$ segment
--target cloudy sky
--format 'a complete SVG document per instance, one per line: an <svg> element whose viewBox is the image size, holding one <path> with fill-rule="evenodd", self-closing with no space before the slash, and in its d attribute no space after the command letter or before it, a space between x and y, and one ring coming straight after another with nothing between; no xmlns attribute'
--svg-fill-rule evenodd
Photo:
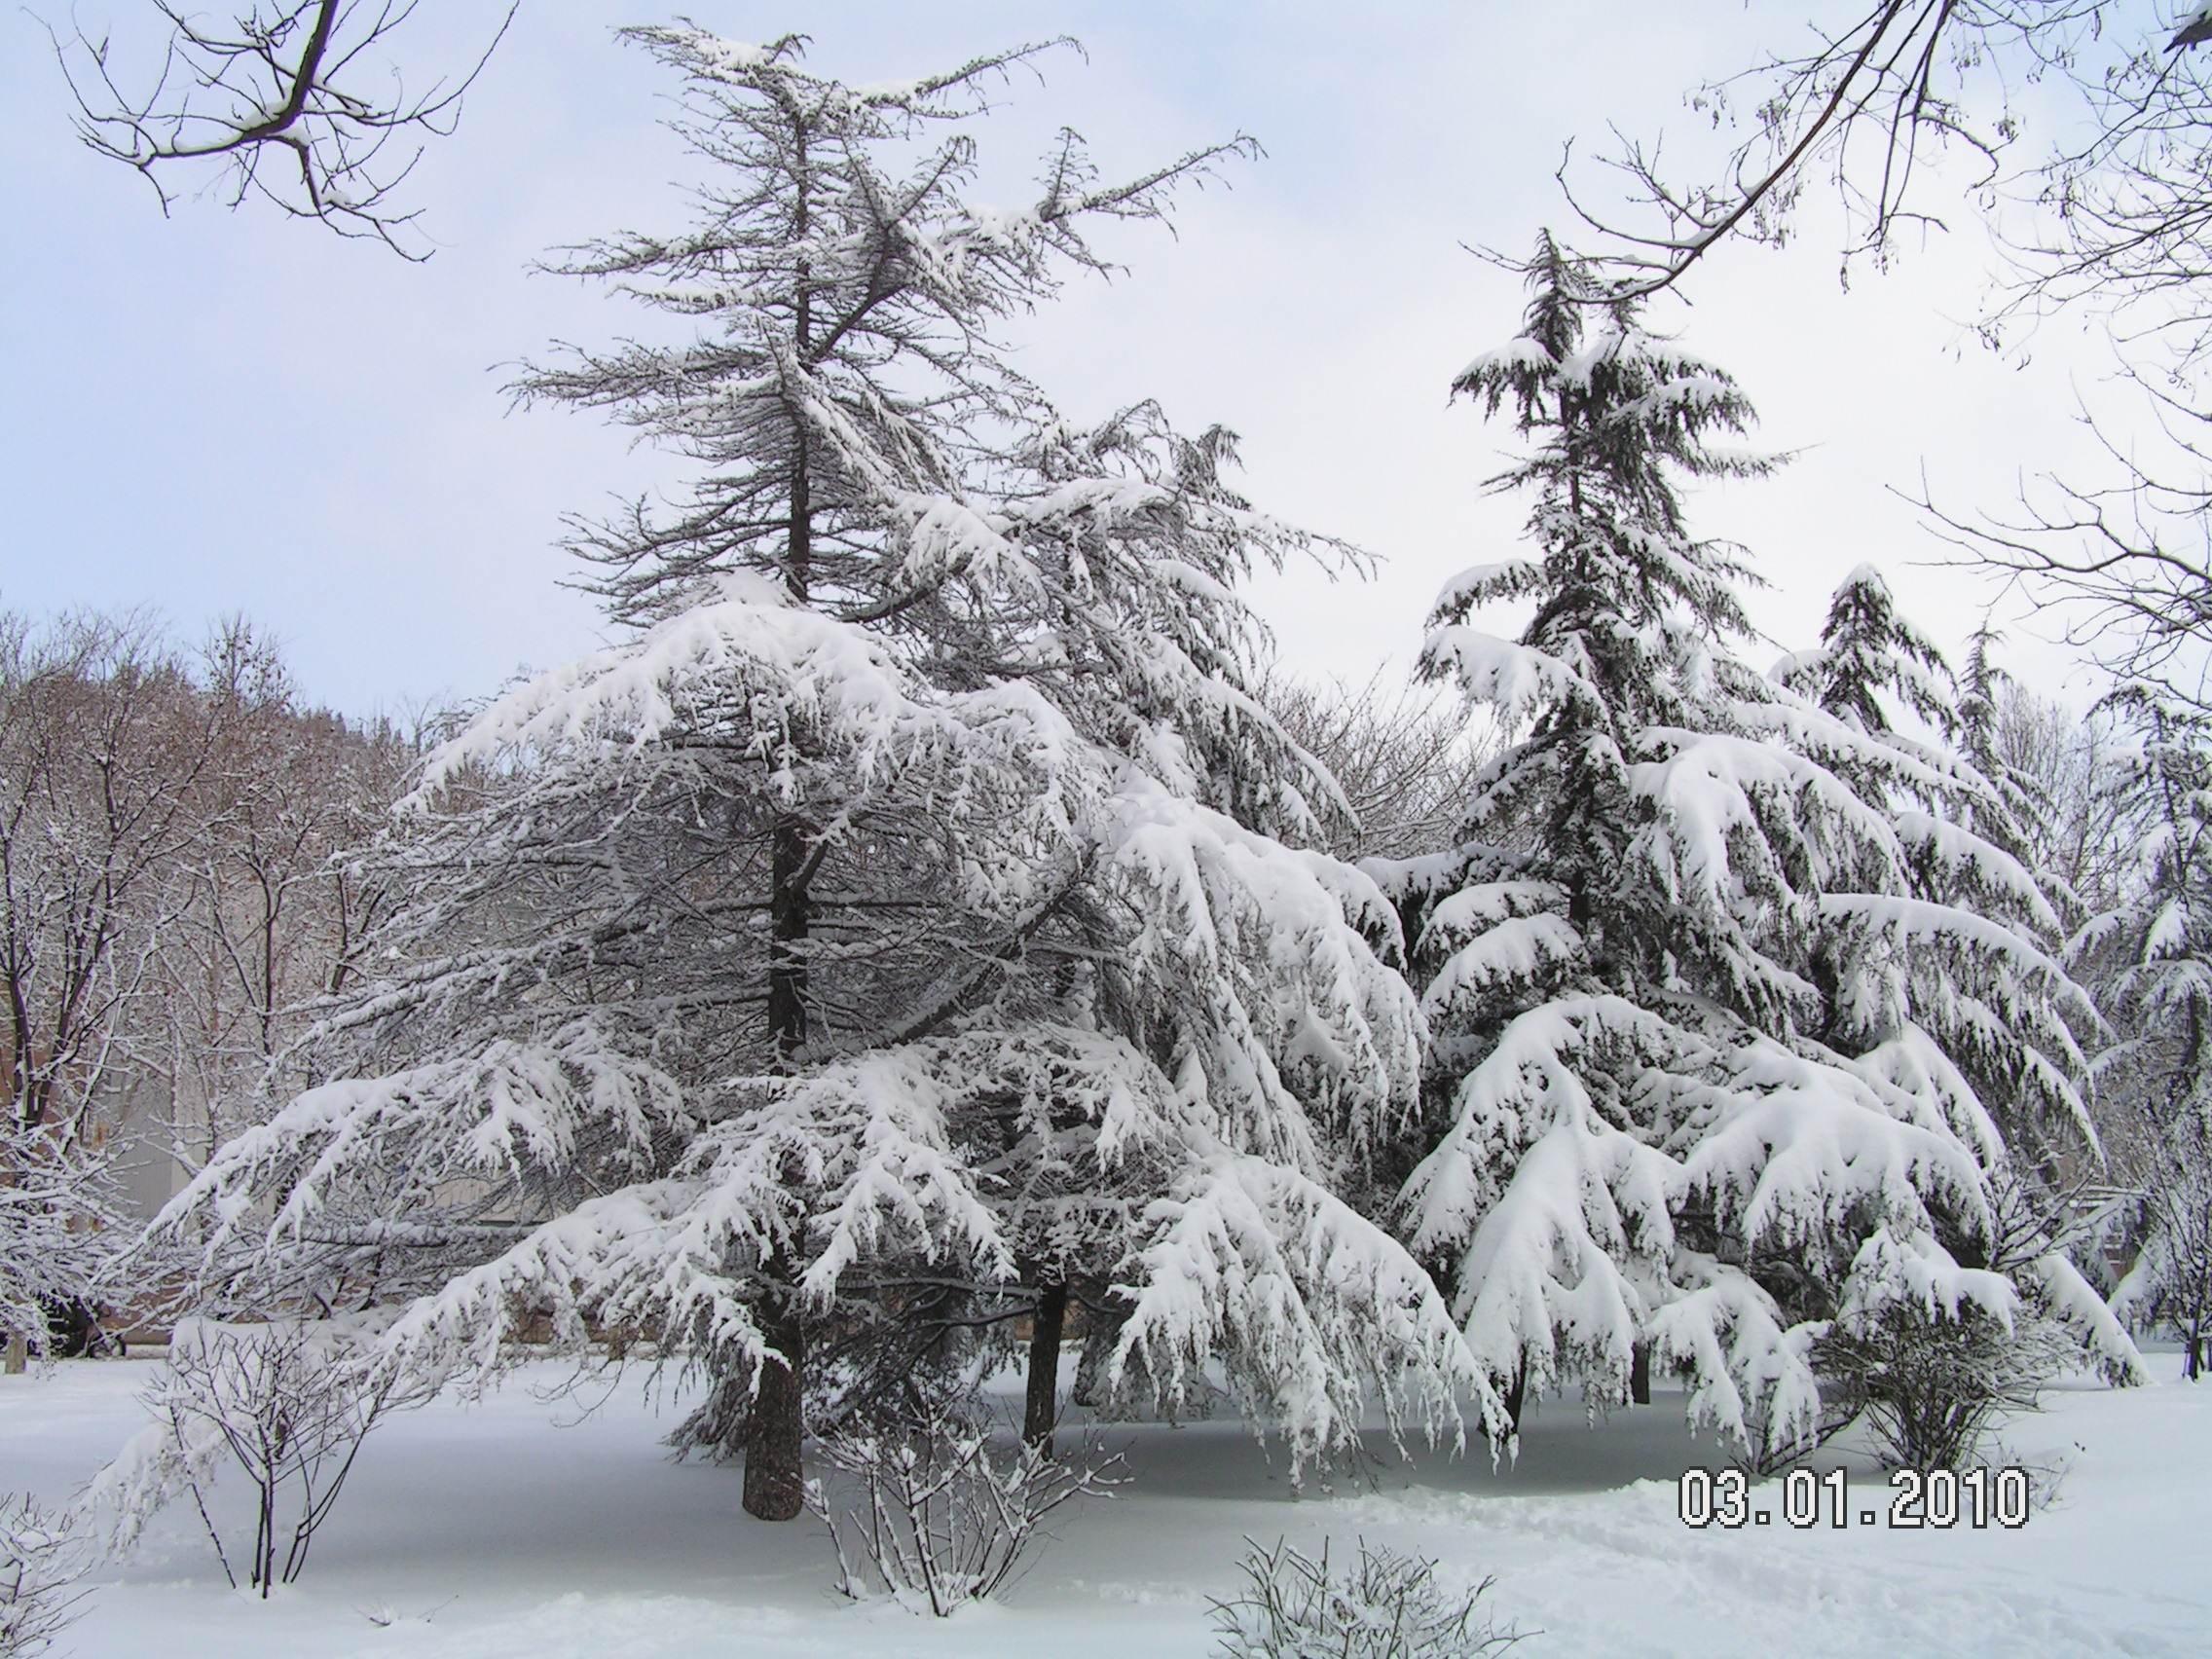
<svg viewBox="0 0 2212 1659"><path fill-rule="evenodd" d="M602 343L632 325L618 301L528 269L544 249L610 231L676 229L698 166L661 127L665 77L610 28L663 15L597 0L527 0L451 139L436 143L408 187L437 252L422 267L262 211L186 196L165 220L146 183L74 144L65 91L38 21L20 11L0 17L0 601L14 609L153 605L185 634L240 610L278 635L310 695L350 711L489 690L521 664L551 665L599 638L590 605L561 586L560 517L675 476L589 415L510 411L500 388L515 362L558 339ZM1025 366L1079 416L1157 395L1185 426L1222 421L1243 434L1248 492L1276 514L1352 538L1383 559L1376 580L1335 587L1301 572L1259 595L1292 668L1355 680L1409 659L1439 583L1510 543L1522 510L1480 494L1509 436L1445 397L1454 371L1515 329L1519 293L1461 244L1522 245L1565 213L1551 176L1568 137L1597 147L1607 126L1698 141L1680 93L1803 29L1800 8L1720 1L1390 4L1380 18L1338 4L858 4L689 0L698 22L739 40L807 29L817 69L861 81L906 77L1012 42L1066 31L1084 41L982 126L984 195L1015 200L1052 128L1081 129L1110 175L1243 129L1269 154L1181 205L1176 236L1146 228L1113 241L1126 276L1080 283L1020 332ZM1780 477L1701 497L1700 525L1746 541L1772 586L1753 614L1778 646L1808 642L1837 578L1870 559L1940 640L1960 641L1992 596L1958 571L1889 487L1930 485L1962 509L2009 502L2021 475L2084 453L2071 414L2098 354L2052 329L2023 366L1967 340L1988 248L1971 209L1948 238L1843 289L1819 222L1792 252L1729 251L1655 319L1738 375L1762 410L1764 442L1803 453ZM413 78L464 67L500 12L483 0L441 0L400 37ZM77 0L89 35L111 27L126 77L156 38L133 0ZM2046 690L2087 698L2066 656L2014 628L2015 661Z"/></svg>

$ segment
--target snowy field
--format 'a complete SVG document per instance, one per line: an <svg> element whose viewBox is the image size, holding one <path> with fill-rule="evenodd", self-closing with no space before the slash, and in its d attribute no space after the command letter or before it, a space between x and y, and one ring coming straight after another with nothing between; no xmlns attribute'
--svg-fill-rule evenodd
<svg viewBox="0 0 2212 1659"><path fill-rule="evenodd" d="M1627 1655L2203 1655L2212 1651L2212 1387L2181 1384L2175 1355L2152 1355L2160 1385L2125 1392L2063 1390L2005 1437L2023 1456L2068 1463L2054 1502L2018 1530L1892 1532L1884 1529L1690 1530L1677 1519L1676 1474L1713 1450L1688 1438L1675 1395L1588 1431L1578 1408L1554 1400L1529 1424L1518 1468L1434 1456L1300 1497L1233 1422L1116 1428L1136 1478L1120 1497L1076 1511L1004 1604L938 1623L834 1597L826 1536L813 1521L772 1527L741 1514L737 1470L671 1463L658 1444L679 1402L650 1398L633 1374L587 1415L547 1389L568 1374L547 1366L521 1374L482 1404L444 1403L392 1420L370 1444L301 1584L264 1604L226 1589L188 1504L164 1514L134 1560L104 1574L95 1604L63 1646L83 1658L334 1656L385 1659L653 1659L676 1655L980 1654L1162 1659L1211 1650L1205 1596L1234 1590L1244 1536L1347 1547L1356 1536L1439 1558L1450 1583L1495 1573L1494 1612L1536 1635L1515 1653ZM46 1378L0 1378L0 1485L62 1498L138 1427L141 1363L70 1363ZM1854 1508L1888 1497L1871 1466L1851 1464Z"/></svg>

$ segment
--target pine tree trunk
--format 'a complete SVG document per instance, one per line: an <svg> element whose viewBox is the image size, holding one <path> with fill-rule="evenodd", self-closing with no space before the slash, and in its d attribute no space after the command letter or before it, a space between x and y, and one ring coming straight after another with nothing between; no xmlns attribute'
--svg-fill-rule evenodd
<svg viewBox="0 0 2212 1659"><path fill-rule="evenodd" d="M803 1509L804 1349L796 1267L779 1250L763 1268L769 1289L761 1319L763 1335L785 1363L762 1369L747 1423L743 1507L750 1516L770 1522L794 1520ZM806 826L787 814L774 827L771 862L771 939L768 978L767 1025L781 1066L793 1067L806 1036L804 961L795 947L807 938L810 909L803 885L808 853Z"/></svg>
<svg viewBox="0 0 2212 1659"><path fill-rule="evenodd" d="M779 1258L771 1264L771 1274L788 1285L762 1320L763 1335L786 1362L763 1365L746 1425L746 1455L742 1500L746 1514L764 1521L795 1520L803 1508L803 1331L787 1265Z"/></svg>
<svg viewBox="0 0 2212 1659"><path fill-rule="evenodd" d="M1631 1402L1637 1405L1647 1405L1651 1404L1650 1350L1647 1343L1638 1342L1633 1348L1629 1382Z"/></svg>
<svg viewBox="0 0 2212 1659"><path fill-rule="evenodd" d="M743 1508L757 1520L794 1520L803 1509L804 1348L796 1266L779 1249L762 1268L769 1287L761 1317L763 1335L785 1363L762 1368L747 1421ZM794 1071L807 1035L805 943L810 930L810 827L794 814L780 814L772 830L769 901L770 918L766 1024L779 1070ZM785 577L793 601L803 605L809 597L811 574L811 488L809 446L801 429L792 463ZM802 284L795 321L802 352L809 339L808 296Z"/></svg>
<svg viewBox="0 0 2212 1659"><path fill-rule="evenodd" d="M1504 1394L1504 1403L1510 1429L1517 1434L1521 1425L1526 1396L1527 1374L1525 1366L1516 1371Z"/></svg>
<svg viewBox="0 0 2212 1659"><path fill-rule="evenodd" d="M1023 1435L1025 1443L1039 1449L1048 1459L1053 1453L1052 1435L1057 1414L1057 1380L1068 1295L1064 1281L1044 1284L1034 1316L1027 1365L1027 1382Z"/></svg>
<svg viewBox="0 0 2212 1659"><path fill-rule="evenodd" d="M2200 1378L2204 1370L2204 1340L2201 1334L2193 1331L2188 1339L2185 1357L2184 1380L2194 1382Z"/></svg>

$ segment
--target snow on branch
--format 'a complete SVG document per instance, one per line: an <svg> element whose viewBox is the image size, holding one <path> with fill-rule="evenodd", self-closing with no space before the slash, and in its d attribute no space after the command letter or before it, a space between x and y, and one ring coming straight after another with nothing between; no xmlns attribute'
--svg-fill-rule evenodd
<svg viewBox="0 0 2212 1659"><path fill-rule="evenodd" d="M1963 825L1920 811L1906 810L1894 815L1897 832L1918 866L1936 873L1944 890L1963 893L1990 909L2005 908L2024 917L2035 928L2053 936L2063 933L2063 924L2036 878L2015 858Z"/></svg>
<svg viewBox="0 0 2212 1659"><path fill-rule="evenodd" d="M1658 1015L1616 996L1582 996L1558 999L1521 1014L1503 1027L1481 1063L1464 1077L1454 1095L1452 1124L1408 1179L1401 1197L1411 1223L1409 1243L1419 1254L1459 1247L1471 1236L1495 1191L1497 1169L1560 1124L1602 1136L1609 1128L1599 1115L1582 1074L1600 1072L1591 1055L1603 1047L1655 1056L1683 1048L1683 1035ZM1673 1166L1654 1153L1655 1161L1638 1175L1639 1185L1657 1178L1662 1194Z"/></svg>
<svg viewBox="0 0 2212 1659"><path fill-rule="evenodd" d="M2065 1253L2053 1250L2035 1258L2019 1271L2050 1316L2074 1335L2090 1363L2109 1381L2123 1385L2143 1385L2151 1379L2140 1351L2114 1310Z"/></svg>
<svg viewBox="0 0 2212 1659"><path fill-rule="evenodd" d="M1456 624L1431 628L1424 640L1419 660L1420 673L1433 677L1450 676L1469 702L1493 706L1504 724L1514 724L1543 705L1556 704L1592 710L1603 708L1604 698L1597 686L1572 663L1540 648L1511 642L1469 625Z"/></svg>
<svg viewBox="0 0 2212 1659"><path fill-rule="evenodd" d="M1899 1233L1886 1224L1876 1229L1861 1247L1846 1277L1837 1322L1843 1326L1874 1324L1892 1307L1911 1307L1929 1315L1957 1320L1966 1309L1979 1309L2010 1331L2022 1301L2012 1281L2000 1272L1961 1267L1929 1233L1913 1231Z"/></svg>
<svg viewBox="0 0 2212 1659"><path fill-rule="evenodd" d="M584 1015L532 1040L498 1039L474 1052L434 1060L388 1075L340 1080L306 1090L269 1119L234 1137L167 1202L149 1227L150 1237L193 1238L208 1271L234 1243L274 1251L306 1235L328 1211L343 1211L352 1189L395 1178L428 1209L441 1194L454 1198L522 1182L535 1170L565 1167L582 1146L611 1138L633 1157L642 1156L652 1134L682 1110L682 1091L668 1074L609 1043L595 1021ZM269 1195L283 1197L265 1211Z"/></svg>
<svg viewBox="0 0 2212 1659"><path fill-rule="evenodd" d="M1681 1369L1690 1379L1687 1409L1693 1426L1711 1427L1760 1458L1771 1457L1809 1445L1821 1424L1821 1390L1809 1356L1823 1325L1789 1325L1775 1300L1744 1272L1685 1250L1676 1269L1689 1283L1655 1312L1649 1325L1654 1364Z"/></svg>
<svg viewBox="0 0 2212 1659"><path fill-rule="evenodd" d="M110 1240L126 1224L117 1211L117 1182L112 1154L80 1146L58 1129L43 1125L25 1128L12 1110L0 1119L0 1345L20 1339L33 1352L44 1353L48 1345L52 1306L88 1296L113 1246Z"/></svg>
<svg viewBox="0 0 2212 1659"><path fill-rule="evenodd" d="M1485 1435L1494 1443L1505 1434L1502 1402L1472 1358L1432 1279L1401 1244L1311 1179L1262 1160L1224 1153L1202 1162L1152 1208L1153 1238L1138 1254L1133 1282L1122 1288L1131 1307L1109 1366L1112 1380L1137 1366L1172 1411L1187 1406L1210 1360L1221 1360L1255 1427L1275 1426L1289 1443L1294 1480L1307 1461L1356 1445L1363 1407L1372 1389L1400 1444L1409 1427L1463 1444L1460 1397L1472 1393Z"/></svg>
<svg viewBox="0 0 2212 1659"><path fill-rule="evenodd" d="M864 782L905 763L919 751L1009 750L1047 772L1061 764L1074 738L1063 716L1022 685L996 685L962 694L931 690L869 631L798 605L768 578L742 571L721 578L718 595L659 624L634 645L604 651L538 678L496 700L427 761L409 805L422 808L439 788L472 765L502 762L519 750L568 752L585 759L658 753L677 739L707 737L765 765L773 788L795 799L802 748L833 751L845 778Z"/></svg>
<svg viewBox="0 0 2212 1659"><path fill-rule="evenodd" d="M1630 784L1657 814L1659 831L1641 837L1664 893L1714 914L1726 914L1736 894L1749 885L1774 892L1794 891L1780 863L1784 853L1798 853L1811 862L1804 886L1824 889L1868 849L1894 863L1902 858L1889 821L1818 762L1772 744L1728 734L1653 727L1641 741L1667 749L1666 758L1632 766Z"/></svg>
<svg viewBox="0 0 2212 1659"><path fill-rule="evenodd" d="M756 1319L758 1266L775 1239L793 1229L790 1201L760 1204L757 1189L736 1203L696 1178L670 1178L641 1183L583 1200L564 1213L529 1229L517 1242L404 1308L381 1342L386 1357L407 1375L438 1380L457 1375L480 1382L508 1362L518 1323L533 1312L548 1316L554 1342L579 1351L589 1340L587 1320L660 1332L745 1374L770 1359L770 1350Z"/></svg>
<svg viewBox="0 0 2212 1659"><path fill-rule="evenodd" d="M810 74L801 67L809 37L794 32L763 44L728 40L687 22L682 24L630 26L617 31L620 39L643 45L700 83L744 91L770 98L804 99L941 120L961 120L986 109L988 88L1005 80L1012 69L1030 66L1047 53L1062 48L1081 51L1072 37L1060 36L977 56L950 68L902 82L856 88Z"/></svg>
<svg viewBox="0 0 2212 1659"><path fill-rule="evenodd" d="M1180 1086L1204 1108L1215 1133L1232 1144L1309 1171L1320 1166L1308 1103L1361 1148L1412 1111L1418 1087L1420 1020L1411 990L1378 956L1369 933L1397 944L1396 919L1381 890L1363 873L1324 854L1293 849L1160 788L1132 768L1111 801L1103 871L1140 921L1127 957L1175 1038Z"/></svg>
<svg viewBox="0 0 2212 1659"><path fill-rule="evenodd" d="M1747 1247L1800 1245L1838 1232L1862 1206L1918 1231L1931 1228L1928 1199L1938 1197L1950 1205L1953 1219L1985 1239L1992 1232L1981 1166L1945 1126L1905 1122L1883 1092L1851 1069L1757 1038L1729 1053L1714 1093L1691 1101L1700 1109L1696 1138L1681 1166L1681 1190L1710 1198L1720 1226L1735 1229Z"/></svg>

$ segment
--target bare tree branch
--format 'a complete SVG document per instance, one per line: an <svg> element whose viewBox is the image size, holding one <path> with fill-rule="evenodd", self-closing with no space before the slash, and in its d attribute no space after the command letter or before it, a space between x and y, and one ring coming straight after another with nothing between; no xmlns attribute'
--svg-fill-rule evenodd
<svg viewBox="0 0 2212 1659"><path fill-rule="evenodd" d="M2125 445L2112 437L2107 422L2084 408L2081 420L2101 450L2105 483L2085 484L2046 473L2023 481L2015 511L1964 516L1937 504L1925 478L1915 492L1899 492L1924 513L1936 534L1982 568L2014 580L2058 626L2061 638L2120 680L2157 682L2196 709L2212 709L2212 443L2202 434L2208 418L2158 387L2132 376L2153 418L2147 432ZM2155 461L2143 457L2146 440L2163 445Z"/></svg>
<svg viewBox="0 0 2212 1659"><path fill-rule="evenodd" d="M1733 235L1777 246L1789 238L1794 211L1815 167L1825 171L1850 220L1843 257L1886 260L1900 226L1941 222L1915 205L1921 163L1948 147L1974 157L1978 170L1971 188L1985 191L1998 181L2003 153L2021 133L2014 107L2022 90L2054 73L2077 74L2087 43L2102 40L2117 0L1879 0L1837 30L1810 23L1815 42L1805 50L1769 55L1744 73L1700 87L1689 97L1690 108L1719 127L1749 107L1749 130L1729 154L1716 182L1671 183L1658 147L1614 133L1618 148L1604 164L1626 182L1626 200L1614 206L1595 205L1568 186L1565 162L1559 174L1571 207L1600 239L1599 250L1615 293L1638 299L1673 287L1699 260Z"/></svg>
<svg viewBox="0 0 2212 1659"><path fill-rule="evenodd" d="M257 194L292 217L318 220L343 237L373 239L413 261L429 255L402 244L401 235L421 214L398 207L393 197L421 157L425 136L449 136L459 123L461 102L513 20L519 0L508 6L492 40L458 83L439 78L421 94L408 94L398 67L379 63L384 47L416 12L420 0L257 0L225 28L166 0L150 0L168 29L159 71L141 91L127 90L107 35L92 39L74 27L66 37L46 25L78 111L72 125L92 152L131 166L153 185L166 214L174 199L168 178L178 166L217 162L220 188L233 208ZM387 154L395 137L411 150Z"/></svg>
<svg viewBox="0 0 2212 1659"><path fill-rule="evenodd" d="M2131 405L2099 400L2082 416L2102 454L2086 467L2024 481L2016 510L1964 515L1936 504L1927 487L1904 493L1971 561L2014 580L2074 644L2124 678L2156 680L2199 709L2212 700L2212 442L2197 383L2212 351L2212 61L2195 31L2107 0L1866 0L1842 27L1814 26L1810 49L1776 55L1691 94L1690 107L1724 126L1739 106L1752 112L1715 179L1686 185L1661 165L1659 150L1620 136L1605 164L1627 186L1609 204L1561 182L1570 205L1596 235L1601 299L1670 289L1730 237L1778 245L1788 239L1803 192L1824 173L1846 216L1842 260L1887 261L1900 226L1935 223L1919 167L1946 148L1973 160L1968 198L1995 222L2004 260L1978 328L1988 344L2016 343L2037 320L2060 313L2100 322ZM2047 127L2037 153L2009 161L2029 109Z"/></svg>

